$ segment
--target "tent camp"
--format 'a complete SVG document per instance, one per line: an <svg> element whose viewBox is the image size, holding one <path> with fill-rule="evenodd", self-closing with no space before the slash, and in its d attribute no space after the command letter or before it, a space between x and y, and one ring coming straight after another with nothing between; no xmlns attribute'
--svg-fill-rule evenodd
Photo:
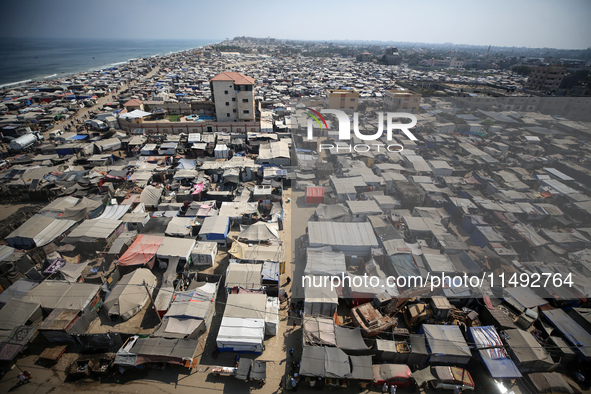
<svg viewBox="0 0 591 394"><path fill-rule="evenodd" d="M453 325L437 325L423 324L421 328L425 335L427 342L430 354L429 362L432 363L436 362L440 363L457 364L467 364L471 358L471 352L463 336L459 326Z"/></svg>
<svg viewBox="0 0 591 394"><path fill-rule="evenodd" d="M156 337L139 338L138 336L134 336L118 351L114 363L117 365L130 367L154 362L165 363L190 367L196 364L195 354L199 345L199 341L192 339L171 339Z"/></svg>
<svg viewBox="0 0 591 394"><path fill-rule="evenodd" d="M157 278L148 269L142 268L138 268L132 272L123 276L115 286L104 301L104 305L109 315L113 320L119 317L125 321L137 314L146 304L150 298L143 283L145 283L150 294L153 292L157 284Z"/></svg>
<svg viewBox="0 0 591 394"><path fill-rule="evenodd" d="M38 214L32 217L15 230L8 235L5 239L9 246L19 249L29 249L35 247L45 246L63 234L77 223L73 220L60 220Z"/></svg>
<svg viewBox="0 0 591 394"><path fill-rule="evenodd" d="M5 304L12 299L20 299L24 296L31 290L39 284L28 279L20 278L1 293L0 294L0 304Z"/></svg>
<svg viewBox="0 0 591 394"><path fill-rule="evenodd" d="M146 266L151 269L153 266L156 254L164 238L163 236L148 235L140 234L118 261L119 265L124 266Z"/></svg>

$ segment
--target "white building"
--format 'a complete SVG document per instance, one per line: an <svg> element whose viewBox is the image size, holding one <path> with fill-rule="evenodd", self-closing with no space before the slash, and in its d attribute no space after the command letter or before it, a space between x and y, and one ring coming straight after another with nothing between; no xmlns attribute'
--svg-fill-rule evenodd
<svg viewBox="0 0 591 394"><path fill-rule="evenodd" d="M254 79L243 75L237 72L224 72L213 77L210 81L213 98L215 105L216 116L218 122L255 121Z"/></svg>

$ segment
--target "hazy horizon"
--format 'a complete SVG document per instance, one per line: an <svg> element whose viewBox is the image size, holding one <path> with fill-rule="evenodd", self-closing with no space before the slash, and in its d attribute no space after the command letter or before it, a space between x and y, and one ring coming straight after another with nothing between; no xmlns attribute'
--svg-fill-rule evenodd
<svg viewBox="0 0 591 394"><path fill-rule="evenodd" d="M295 40L322 41L352 40L410 42L421 43L538 48L575 49L591 48L591 25L587 22L591 11L591 2L584 0L566 0L559 2L548 0L489 0L485 1L453 0L442 2L435 0L423 0L419 2L376 0L360 3L349 0L320 2L307 0L289 5L267 1L246 4L235 0L208 2L185 0L166 2L154 0L107 0L92 2L73 0L28 0L3 4L7 18L0 28L0 36L8 38L21 37L120 39L202 39L206 37L232 38L237 36L266 37Z"/></svg>

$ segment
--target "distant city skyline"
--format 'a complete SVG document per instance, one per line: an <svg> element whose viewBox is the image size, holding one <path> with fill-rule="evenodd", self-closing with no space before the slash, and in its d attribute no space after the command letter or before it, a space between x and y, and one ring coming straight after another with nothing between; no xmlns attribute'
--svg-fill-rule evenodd
<svg viewBox="0 0 591 394"><path fill-rule="evenodd" d="M91 2L72 0L31 0L4 4L5 20L0 28L0 36L5 38L22 37L121 39L224 39L238 36L271 37L280 39L329 41L346 40L413 42L440 44L444 43L514 47L572 49L591 49L591 24L587 23L591 12L591 1L583 0L511 0L482 1L452 0L445 1L425 0L410 2L378 0L361 3L348 0L317 2L307 0L296 3L284 4L266 1L245 3L235 0L208 2L185 0L170 2L151 0L132 0L126 1L106 0Z"/></svg>

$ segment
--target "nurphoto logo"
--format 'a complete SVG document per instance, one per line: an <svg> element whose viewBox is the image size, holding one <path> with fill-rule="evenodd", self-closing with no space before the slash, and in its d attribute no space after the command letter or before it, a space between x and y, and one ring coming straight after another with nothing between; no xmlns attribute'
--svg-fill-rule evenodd
<svg viewBox="0 0 591 394"><path fill-rule="evenodd" d="M319 112L310 108L305 108L310 111L305 114L309 116L307 126L307 140L313 140L313 120L319 125L321 130L323 128L328 131L328 127L325 119L321 114L331 114L335 115L338 121L338 141L345 141L351 140L351 122L349 117L344 111L333 109L321 109ZM417 125L417 119L415 115L408 113L388 112L386 115L386 137L387 141L392 141L393 130L399 130L411 140L414 141L418 140L409 129ZM405 148L400 144L395 143L391 144L361 144L347 145L340 144L322 143L319 150L327 149L346 150L350 152L353 150L357 152L367 152L375 148L379 152L382 147L391 152L400 152ZM378 126L377 131L373 134L362 134L359 130L359 117L358 112L354 112L353 117L353 131L356 137L364 141L372 141L376 140L382 136L384 131L384 112L378 112ZM410 119L411 123L395 123L395 120L399 121L401 119Z"/></svg>

